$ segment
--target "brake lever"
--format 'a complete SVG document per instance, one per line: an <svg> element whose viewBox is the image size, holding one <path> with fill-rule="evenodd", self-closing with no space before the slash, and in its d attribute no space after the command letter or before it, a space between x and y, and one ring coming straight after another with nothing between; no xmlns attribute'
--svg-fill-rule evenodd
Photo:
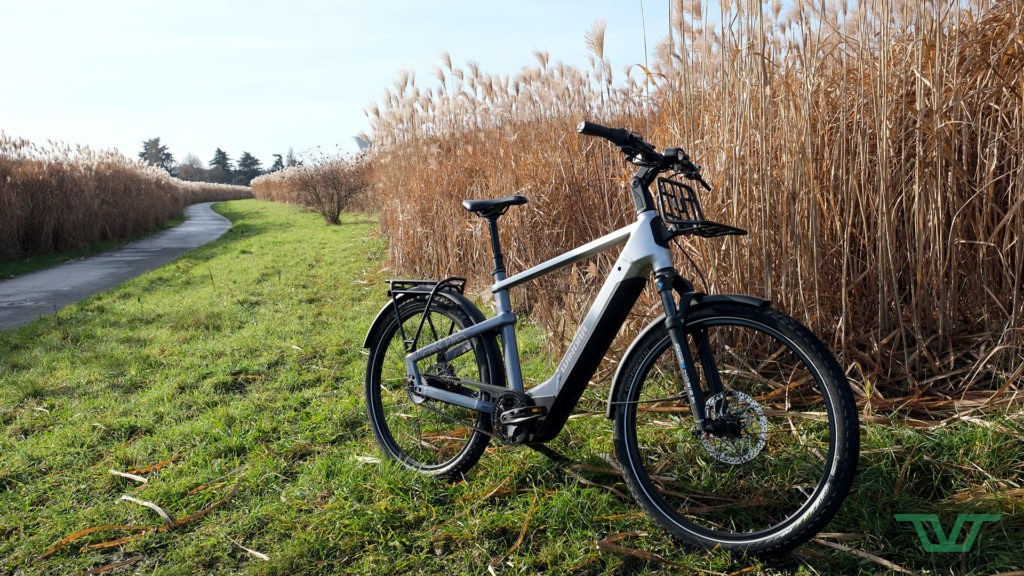
<svg viewBox="0 0 1024 576"><path fill-rule="evenodd" d="M681 162L679 168L680 168L679 172L687 179L698 182L705 190L709 191L713 190L708 183L703 180L701 173L701 166L695 164L687 160L683 166Z"/></svg>

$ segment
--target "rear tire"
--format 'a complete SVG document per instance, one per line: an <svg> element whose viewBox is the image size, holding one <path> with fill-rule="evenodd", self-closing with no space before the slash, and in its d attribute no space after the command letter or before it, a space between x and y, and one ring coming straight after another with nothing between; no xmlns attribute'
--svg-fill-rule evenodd
<svg viewBox="0 0 1024 576"><path fill-rule="evenodd" d="M835 358L810 331L792 319L772 309L733 303L717 303L694 307L684 327L710 413L734 420L738 433L695 436L695 424L669 334L663 327L647 333L627 361L615 413L615 446L629 490L655 522L679 540L705 548L721 547L733 551L765 555L782 553L812 538L835 515L853 481L859 448L858 421L852 393ZM708 391L708 367L703 364L694 336L706 333L710 353L723 389L715 395Z"/></svg>
<svg viewBox="0 0 1024 576"><path fill-rule="evenodd" d="M426 307L426 298L412 297L399 301L397 314L393 312L384 321L370 346L365 383L365 392L370 426L378 443L385 455L406 467L427 475L454 479L466 472L478 461L489 441L489 436L480 430L489 430L489 415L416 395L411 392L405 363L406 347L403 337L413 339ZM461 354L447 361L440 359L444 352L438 354L432 365L421 361L421 375L465 379L488 383L501 371L495 367L494 345L481 335L458 347ZM416 350L474 324L470 313L440 295L434 299L418 340L411 345Z"/></svg>

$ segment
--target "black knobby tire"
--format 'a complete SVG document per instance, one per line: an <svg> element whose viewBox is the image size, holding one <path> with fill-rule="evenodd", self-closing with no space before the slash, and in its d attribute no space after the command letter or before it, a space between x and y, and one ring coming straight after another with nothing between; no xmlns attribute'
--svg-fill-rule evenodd
<svg viewBox="0 0 1024 576"><path fill-rule="evenodd" d="M413 339L426 306L426 297L411 297L400 301L397 315L393 312L386 318L370 346L365 383L365 392L370 426L379 445L385 455L407 467L424 474L457 479L477 462L488 444L489 416L469 409L425 398L411 393L405 365L406 349L403 338ZM460 379L492 383L492 376L498 373L494 348L483 336L455 348L457 357L443 361L444 351L429 362L419 363L423 377L441 376L439 385L457 388L459 384L444 384ZM414 348L420 348L473 324L470 313L440 295L435 298Z"/></svg>
<svg viewBox="0 0 1024 576"><path fill-rule="evenodd" d="M614 424L615 446L629 490L654 521L678 539L697 546L764 555L783 553L811 538L831 519L844 499L853 480L859 448L858 421L852 393L834 356L806 327L773 309L732 303L696 306L686 323L687 340L704 390L708 385L694 335L703 332L720 379L723 393L710 395L709 406L725 398L731 408L718 407L720 414L733 414L742 432L701 437L694 434L695 425L669 335L662 327L646 334L624 368Z"/></svg>

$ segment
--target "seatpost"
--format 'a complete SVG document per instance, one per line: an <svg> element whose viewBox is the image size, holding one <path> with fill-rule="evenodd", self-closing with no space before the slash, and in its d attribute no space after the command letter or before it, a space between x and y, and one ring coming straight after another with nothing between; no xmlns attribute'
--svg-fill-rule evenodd
<svg viewBox="0 0 1024 576"><path fill-rule="evenodd" d="M489 226L494 264L495 266L493 273L495 280L500 282L506 278L506 270L499 239L497 223L498 214L487 218Z"/></svg>

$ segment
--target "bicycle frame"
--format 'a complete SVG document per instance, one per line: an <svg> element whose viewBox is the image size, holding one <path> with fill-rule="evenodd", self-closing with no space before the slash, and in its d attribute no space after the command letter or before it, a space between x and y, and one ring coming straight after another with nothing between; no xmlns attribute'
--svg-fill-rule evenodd
<svg viewBox="0 0 1024 576"><path fill-rule="evenodd" d="M499 269L491 289L497 303L498 315L407 354L406 363L414 394L482 412L490 412L494 404L478 398L425 384L416 363L446 351L449 359L465 352L465 347L456 346L480 335L491 332L500 333L508 387L475 383L480 389L494 395L510 390L527 393L535 404L547 408L547 414L534 433L534 442L550 440L561 430L651 275L655 275L667 317L675 319L676 311L671 286L663 278L675 273L668 244L657 240L663 227L657 210L646 210L638 214L636 222L508 278ZM552 376L529 390L524 390L515 329L516 316L511 307L508 289L624 243L620 254ZM695 381L688 346L678 344L676 351L681 363L687 390L695 404L703 407L703 398L693 398L694 390L700 395L699 386L690 386L689 381Z"/></svg>

